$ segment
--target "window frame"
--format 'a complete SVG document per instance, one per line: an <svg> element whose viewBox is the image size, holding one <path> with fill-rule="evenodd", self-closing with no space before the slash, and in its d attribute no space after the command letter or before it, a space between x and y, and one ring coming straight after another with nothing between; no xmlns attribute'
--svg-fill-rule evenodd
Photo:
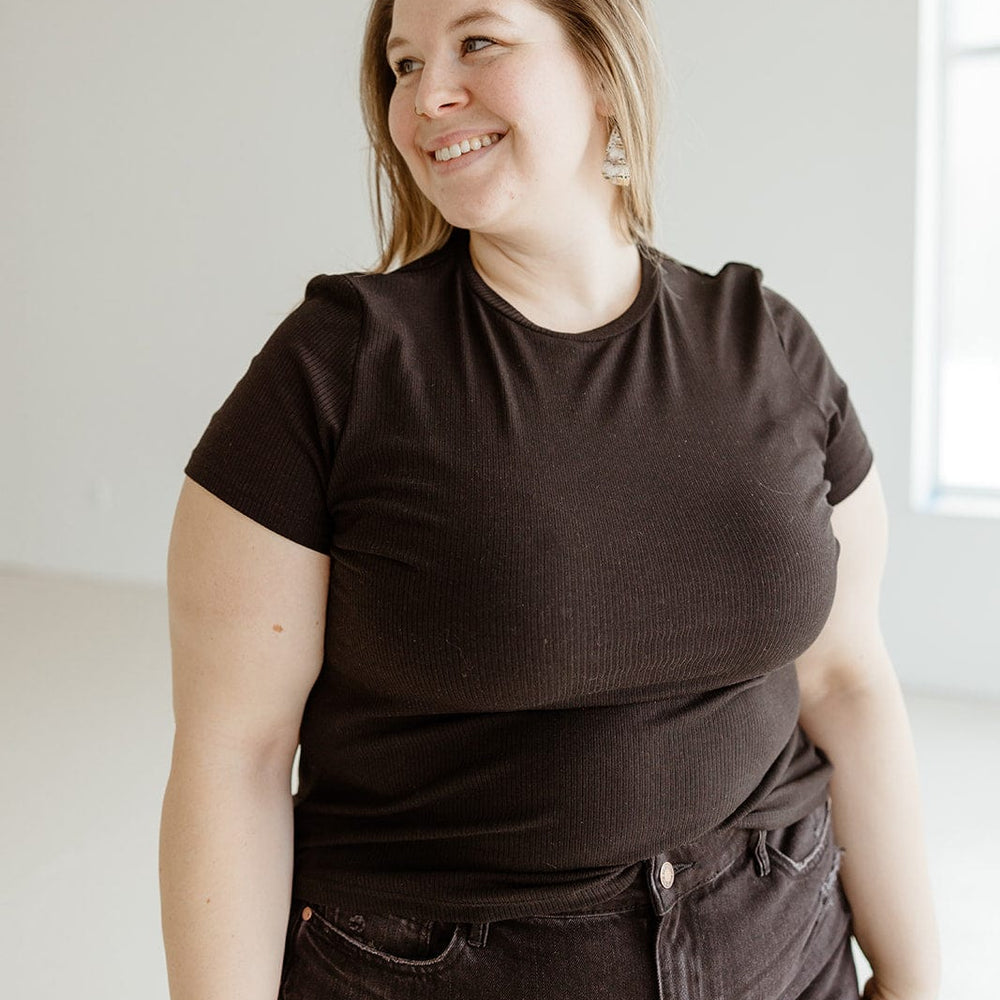
<svg viewBox="0 0 1000 1000"><path fill-rule="evenodd" d="M917 137L914 302L914 338L911 454L912 458L911 503L917 511L960 516L1000 517L1000 489L949 486L939 479L943 362L946 352L946 332L943 311L945 276L944 214L946 210L948 129L946 91L950 65L957 60L1000 54L1000 43L975 45L953 43L948 35L949 0L920 0L917 94Z"/></svg>

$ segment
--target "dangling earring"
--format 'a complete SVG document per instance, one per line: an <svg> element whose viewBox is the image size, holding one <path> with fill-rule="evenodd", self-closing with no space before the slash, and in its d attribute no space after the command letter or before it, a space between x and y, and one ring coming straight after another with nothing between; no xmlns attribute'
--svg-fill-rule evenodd
<svg viewBox="0 0 1000 1000"><path fill-rule="evenodd" d="M607 147L605 158L602 168L602 176L615 185L626 186L630 185L630 171L626 156L624 147L618 127L615 125L612 129Z"/></svg>

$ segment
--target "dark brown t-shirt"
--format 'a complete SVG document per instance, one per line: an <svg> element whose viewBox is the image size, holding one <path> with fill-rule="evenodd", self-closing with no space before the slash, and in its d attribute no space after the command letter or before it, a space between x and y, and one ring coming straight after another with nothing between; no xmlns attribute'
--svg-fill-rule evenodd
<svg viewBox="0 0 1000 1000"><path fill-rule="evenodd" d="M621 889L641 861L719 826L778 827L804 815L827 795L831 765L799 728L795 659L819 633L833 602L839 546L830 528L831 507L861 483L874 458L845 387L808 322L748 264L730 263L712 276L649 248L637 299L622 317L586 333L559 333L534 325L487 286L470 262L467 231L456 230L444 248L390 274L319 275L308 283L304 300L278 327L206 430L185 471L218 497L269 529L332 557L324 665L305 707L295 823L294 895L317 902L460 920L494 920L599 902Z"/></svg>

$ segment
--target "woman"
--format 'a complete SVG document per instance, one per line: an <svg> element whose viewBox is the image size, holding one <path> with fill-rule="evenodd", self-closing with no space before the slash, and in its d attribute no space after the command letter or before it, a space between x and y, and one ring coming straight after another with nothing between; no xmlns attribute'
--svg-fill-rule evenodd
<svg viewBox="0 0 1000 1000"><path fill-rule="evenodd" d="M370 11L362 71L366 117L374 149L383 258L372 273L316 276L213 420L188 463L170 547L169 574L177 733L161 833L163 917L172 997L630 998L715 997L778 1000L858 997L851 931L874 967L866 998L928 1000L936 994L937 960L911 735L876 613L886 542L885 509L871 450L843 384L803 316L744 263L708 276L654 249L649 241L658 79L645 2L375 0ZM288 775L300 737L302 752L294 815Z"/></svg>

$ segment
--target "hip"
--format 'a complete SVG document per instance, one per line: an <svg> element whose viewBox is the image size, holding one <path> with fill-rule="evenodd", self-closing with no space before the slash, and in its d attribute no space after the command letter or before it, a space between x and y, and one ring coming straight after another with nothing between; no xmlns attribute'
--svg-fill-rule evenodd
<svg viewBox="0 0 1000 1000"><path fill-rule="evenodd" d="M851 912L839 878L840 848L834 843L829 798L802 818L779 830L729 829L641 860L628 884L611 899L568 911L491 921L447 921L351 905L292 900L279 1000L426 998L430 1000L577 1000L580 996L626 1000L668 997L741 1000L858 1000L857 976L850 950Z"/></svg>

